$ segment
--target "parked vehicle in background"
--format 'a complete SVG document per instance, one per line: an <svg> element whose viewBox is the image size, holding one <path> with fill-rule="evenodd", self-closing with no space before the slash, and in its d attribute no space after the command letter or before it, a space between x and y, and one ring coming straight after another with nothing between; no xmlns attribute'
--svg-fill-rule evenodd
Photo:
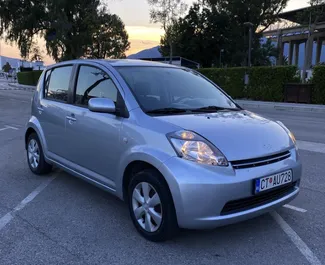
<svg viewBox="0 0 325 265"><path fill-rule="evenodd" d="M27 160L32 173L43 174L50 172L53 164L117 196L128 203L131 218L138 232L148 240L159 241L171 238L180 228L199 229L213 228L248 219L268 212L289 202L298 195L302 168L294 136L282 123L269 120L241 108L219 87L193 70L165 64L133 60L75 60L52 65L43 72L32 100L31 116L26 129L26 140Z"/></svg>

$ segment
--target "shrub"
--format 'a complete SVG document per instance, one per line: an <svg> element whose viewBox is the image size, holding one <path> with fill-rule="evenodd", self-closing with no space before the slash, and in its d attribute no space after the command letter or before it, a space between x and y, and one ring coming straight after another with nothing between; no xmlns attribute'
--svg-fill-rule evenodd
<svg viewBox="0 0 325 265"><path fill-rule="evenodd" d="M325 66L321 65L319 66L315 66L313 70L312 84L313 83L314 84L314 88L312 92L312 103L317 104L325 104Z"/></svg>
<svg viewBox="0 0 325 265"><path fill-rule="evenodd" d="M17 73L18 83L24 85L36 86L39 78L42 73L41 69L36 71L26 72L21 72Z"/></svg>
<svg viewBox="0 0 325 265"><path fill-rule="evenodd" d="M249 85L247 89L247 97L254 100L271 101L275 101L279 102L284 101L284 85L287 83L292 83L299 82L299 77L296 76L297 70L297 66L275 66L273 67L252 67L249 72Z"/></svg>
<svg viewBox="0 0 325 265"><path fill-rule="evenodd" d="M199 72L204 75L219 86L228 94L233 98L236 99L245 97L245 88L244 79L246 68L242 67L237 67L239 68L207 68L199 69Z"/></svg>

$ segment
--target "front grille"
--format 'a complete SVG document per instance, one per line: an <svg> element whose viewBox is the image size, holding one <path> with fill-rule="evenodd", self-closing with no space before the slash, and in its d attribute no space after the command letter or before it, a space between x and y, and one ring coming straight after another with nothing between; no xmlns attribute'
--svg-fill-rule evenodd
<svg viewBox="0 0 325 265"><path fill-rule="evenodd" d="M257 195L241 199L232 201L226 203L221 212L221 215L226 215L236 213L255 208L256 207L275 201L291 193L295 190L295 187L297 182L294 182L289 185L269 191L267 191Z"/></svg>
<svg viewBox="0 0 325 265"><path fill-rule="evenodd" d="M234 169L242 169L256 167L270 164L278 162L283 160L289 158L291 154L290 153L289 151L285 151L285 152L278 153L273 155L262 157L252 159L240 160L235 161L231 161L231 163Z"/></svg>

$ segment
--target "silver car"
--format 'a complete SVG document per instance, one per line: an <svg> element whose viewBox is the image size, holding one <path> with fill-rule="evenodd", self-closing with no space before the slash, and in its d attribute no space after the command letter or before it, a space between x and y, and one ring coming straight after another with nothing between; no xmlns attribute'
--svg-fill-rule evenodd
<svg viewBox="0 0 325 265"><path fill-rule="evenodd" d="M165 64L134 60L77 60L59 63L46 68L41 76L32 100L31 116L27 126L25 140L29 167L36 175L51 172L52 166L56 166L109 192L127 202L133 224L141 235L152 241L162 241L171 238L180 228L195 229L213 228L249 219L268 212L289 202L298 195L302 168L294 136L281 122L272 121L241 108L218 86L194 70Z"/></svg>

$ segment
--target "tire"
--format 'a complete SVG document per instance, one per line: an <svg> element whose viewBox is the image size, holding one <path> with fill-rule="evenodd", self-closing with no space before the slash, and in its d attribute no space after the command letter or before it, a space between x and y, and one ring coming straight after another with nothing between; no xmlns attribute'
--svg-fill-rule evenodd
<svg viewBox="0 0 325 265"><path fill-rule="evenodd" d="M38 137L36 133L31 133L28 138L27 141L27 152L26 150L27 156L27 162L31 171L35 174L38 175L43 175L49 173L52 169L52 165L48 164L45 160L44 157L43 150ZM35 153L38 154L38 162L36 166L34 159L29 157L32 155L30 154L33 153L32 157L35 157ZM39 150L35 152L36 151L31 152L30 145L33 145ZM36 143L36 145L33 144Z"/></svg>
<svg viewBox="0 0 325 265"><path fill-rule="evenodd" d="M128 189L128 202L131 219L138 232L147 240L155 242L160 242L168 240L175 236L179 230L173 201L170 191L168 187L160 173L153 169L146 169L134 175L131 180ZM142 216L139 220L136 218L135 209L140 209L141 203L133 197L133 193L140 192L140 196L144 199L143 186L148 184L149 190L149 198L153 198L157 192L160 200L160 204L153 207L147 203L143 204L141 210L137 212L143 212L137 216ZM150 228L154 228L150 231L146 230L147 216L149 214L149 218L152 225ZM161 216L161 222L154 222L157 220L157 216ZM155 219L154 219L150 216L155 216Z"/></svg>

